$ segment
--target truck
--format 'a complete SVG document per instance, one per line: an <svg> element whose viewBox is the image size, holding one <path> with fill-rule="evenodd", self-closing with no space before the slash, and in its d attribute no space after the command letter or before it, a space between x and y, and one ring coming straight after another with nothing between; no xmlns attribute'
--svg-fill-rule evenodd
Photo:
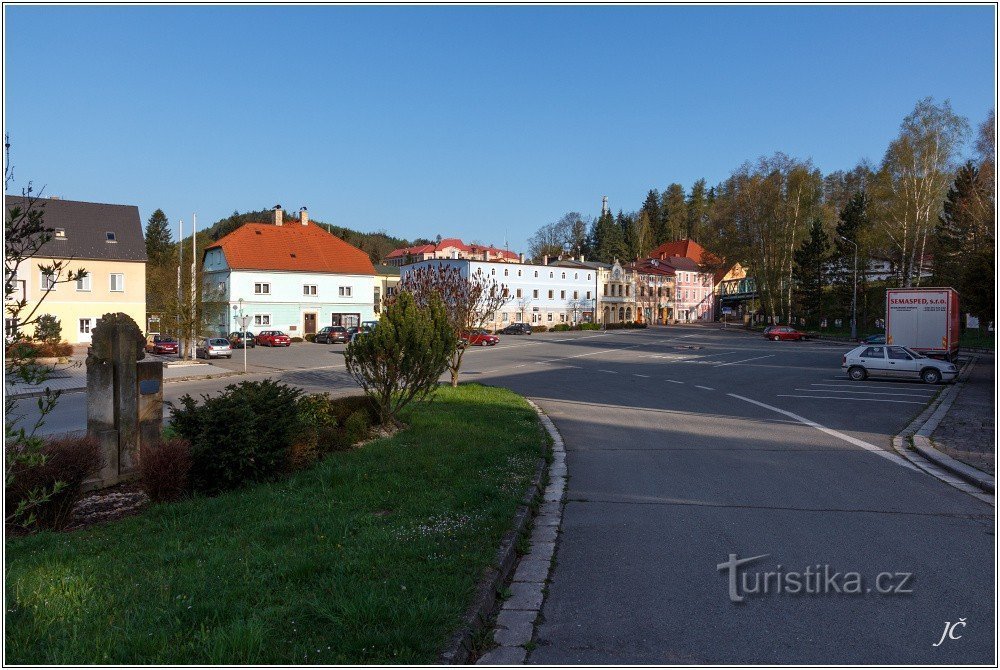
<svg viewBox="0 0 1000 670"><path fill-rule="evenodd" d="M951 287L888 289L886 296L886 344L904 346L924 355L951 361L957 356L959 350L960 322L958 293Z"/></svg>

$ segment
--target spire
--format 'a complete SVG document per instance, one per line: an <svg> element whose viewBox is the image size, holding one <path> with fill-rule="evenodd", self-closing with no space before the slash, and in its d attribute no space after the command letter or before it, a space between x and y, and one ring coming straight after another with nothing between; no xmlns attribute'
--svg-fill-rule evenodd
<svg viewBox="0 0 1000 670"><path fill-rule="evenodd" d="M608 198L605 194L602 198L602 217L609 213L608 202Z"/></svg>

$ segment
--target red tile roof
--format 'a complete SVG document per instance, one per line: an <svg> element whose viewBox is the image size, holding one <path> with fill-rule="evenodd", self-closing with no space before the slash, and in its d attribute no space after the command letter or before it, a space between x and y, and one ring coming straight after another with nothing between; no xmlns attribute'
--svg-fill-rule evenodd
<svg viewBox="0 0 1000 670"><path fill-rule="evenodd" d="M504 249L500 249L493 246L469 245L465 244L461 239L455 238L447 238L441 240L440 244L428 244L398 249L394 250L387 255L387 258L393 258L426 253L433 253L436 249L455 248L463 252L470 253L474 249L478 252L489 250L491 257L499 256L508 259L515 260L519 258L518 254Z"/></svg>
<svg viewBox="0 0 1000 670"><path fill-rule="evenodd" d="M303 225L294 219L281 226L264 223L247 223L205 249L221 248L230 268L238 270L247 269L375 275L374 266L366 253L342 240L313 223Z"/></svg>
<svg viewBox="0 0 1000 670"><path fill-rule="evenodd" d="M718 284L735 264L727 264L693 240L688 239L665 242L651 252L651 257L663 260L667 260L673 257L680 257L690 259L699 265L715 266L720 268L714 272L714 283Z"/></svg>

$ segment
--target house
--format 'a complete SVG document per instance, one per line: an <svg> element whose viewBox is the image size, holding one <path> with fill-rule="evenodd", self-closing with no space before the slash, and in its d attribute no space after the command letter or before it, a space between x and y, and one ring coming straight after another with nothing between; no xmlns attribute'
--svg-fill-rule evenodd
<svg viewBox="0 0 1000 670"><path fill-rule="evenodd" d="M600 263L588 261L581 255L579 259L571 258L557 260L552 264L560 267L577 268L594 271L595 277L595 288L597 299L597 322L609 324L635 321L637 317L636 287L635 276L631 270L623 266L616 260L612 263Z"/></svg>
<svg viewBox="0 0 1000 670"><path fill-rule="evenodd" d="M591 267L574 268L540 264L512 264L501 261L480 261L465 259L429 259L402 267L403 276L415 269L442 265L457 267L465 278L479 272L507 289L508 299L499 309L491 325L495 330L517 322L550 327L560 323L573 324L592 321L595 295L597 288L597 272Z"/></svg>
<svg viewBox="0 0 1000 670"><path fill-rule="evenodd" d="M672 323L674 316L674 298L676 270L657 258L636 261L625 268L633 273L635 280L635 289L637 308L636 320L649 324L663 324Z"/></svg>
<svg viewBox="0 0 1000 670"><path fill-rule="evenodd" d="M271 222L247 223L206 248L203 268L205 280L206 302L222 304L213 327L220 334L238 331L241 313L248 318L248 330L275 329L285 331L287 335L303 337L327 325L358 326L362 321L375 319L376 271L367 254L311 222L307 210L302 208L297 219L284 217L284 211L277 205Z"/></svg>
<svg viewBox="0 0 1000 670"><path fill-rule="evenodd" d="M99 318L106 313L125 312L142 328L146 317L146 249L138 208L133 205L107 204L52 198L33 199L33 207L44 211L44 225L53 230L52 238L18 268L13 301L26 300L28 305L22 317L45 295L36 315L51 314L61 321L61 339L70 343L88 343ZM56 261L65 262L63 275L53 278L43 273L41 268ZM29 206L25 197L6 196L7 220L12 207L24 209ZM86 270L87 275L74 282L58 283L66 277L65 271ZM13 326L9 310L5 310L6 328L9 333Z"/></svg>
<svg viewBox="0 0 1000 670"><path fill-rule="evenodd" d="M467 245L462 240L455 238L441 239L434 244L427 244L397 249L389 253L385 260L386 264L399 267L424 260L437 259L464 259L491 262L522 263L524 259L522 255L492 246L474 245Z"/></svg>
<svg viewBox="0 0 1000 670"><path fill-rule="evenodd" d="M673 269L675 278L674 291L674 322L714 321L714 296L713 273L706 271L696 262L689 257L670 256L657 260Z"/></svg>
<svg viewBox="0 0 1000 670"><path fill-rule="evenodd" d="M385 300L395 295L398 290L398 285L401 279L400 268L395 266L387 265L375 265L376 279L374 302L374 309L376 314L380 313Z"/></svg>

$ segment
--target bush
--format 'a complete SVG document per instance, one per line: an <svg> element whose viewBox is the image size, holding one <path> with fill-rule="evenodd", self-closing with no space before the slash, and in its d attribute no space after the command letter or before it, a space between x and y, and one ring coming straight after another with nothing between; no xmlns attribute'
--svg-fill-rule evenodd
<svg viewBox="0 0 1000 670"><path fill-rule="evenodd" d="M314 343L316 339L316 334L305 334L305 339L307 342Z"/></svg>
<svg viewBox="0 0 1000 670"><path fill-rule="evenodd" d="M314 427L309 427L299 432L297 436L292 442L289 451L288 468L293 471L300 470L310 466L317 461L320 455L318 447L318 430Z"/></svg>
<svg viewBox="0 0 1000 670"><path fill-rule="evenodd" d="M297 401L302 391L271 380L243 383L228 386L221 394L212 397L204 395L200 405L188 393L179 399L180 406L171 405L171 422L177 433L191 442L192 467L191 478L195 490L212 493L241 486L253 482L272 480L287 469L291 444L300 428Z"/></svg>
<svg viewBox="0 0 1000 670"><path fill-rule="evenodd" d="M316 429L317 441L317 451L321 454L347 449L351 446L345 439L343 430L333 426L323 426Z"/></svg>
<svg viewBox="0 0 1000 670"><path fill-rule="evenodd" d="M301 423L307 426L316 427L334 427L343 422L338 420L338 410L337 401L331 400L329 393L306 394L298 399L296 411ZM354 396L363 399L366 405L371 405L365 396ZM343 420L351 412L348 411L342 415Z"/></svg>
<svg viewBox="0 0 1000 670"><path fill-rule="evenodd" d="M600 325L596 323L581 323L578 328L582 331L591 331L600 330Z"/></svg>
<svg viewBox="0 0 1000 670"><path fill-rule="evenodd" d="M49 314L44 314L39 316L35 325L33 338L37 341L57 345L61 340L61 324L59 319L53 315Z"/></svg>
<svg viewBox="0 0 1000 670"><path fill-rule="evenodd" d="M549 330L552 332L565 332L571 330L571 326L565 323L561 323L554 326Z"/></svg>
<svg viewBox="0 0 1000 670"><path fill-rule="evenodd" d="M537 333L548 332L548 328L546 326L542 325L535 325L531 327L531 329L533 333Z"/></svg>
<svg viewBox="0 0 1000 670"><path fill-rule="evenodd" d="M67 357L72 355L73 349L72 345L66 342L34 342L21 341L12 344L6 348L6 358L26 359L41 358L52 358Z"/></svg>
<svg viewBox="0 0 1000 670"><path fill-rule="evenodd" d="M304 341L302 337L294 336L289 339L293 343L301 343Z"/></svg>
<svg viewBox="0 0 1000 670"><path fill-rule="evenodd" d="M56 530L64 528L70 519L73 507L80 497L83 482L102 467L103 459L99 441L90 437L62 437L48 440L39 450L40 458L14 459L8 453L9 473L6 491L7 515L20 508L24 513L18 515L20 521L26 525L35 525L41 528Z"/></svg>
<svg viewBox="0 0 1000 670"><path fill-rule="evenodd" d="M647 328L647 324L643 322L639 322L629 321L630 322L609 323L605 325L606 330L631 329L638 329Z"/></svg>
<svg viewBox="0 0 1000 670"><path fill-rule="evenodd" d="M368 414L364 410L359 410L352 413L347 419L344 424L344 440L348 446L356 444L366 439L370 435L371 423Z"/></svg>
<svg viewBox="0 0 1000 670"><path fill-rule="evenodd" d="M166 502L181 499L190 489L190 477L192 466L191 445L187 440L174 438L147 445L142 445L139 454L139 465L140 484L144 492L155 502Z"/></svg>

